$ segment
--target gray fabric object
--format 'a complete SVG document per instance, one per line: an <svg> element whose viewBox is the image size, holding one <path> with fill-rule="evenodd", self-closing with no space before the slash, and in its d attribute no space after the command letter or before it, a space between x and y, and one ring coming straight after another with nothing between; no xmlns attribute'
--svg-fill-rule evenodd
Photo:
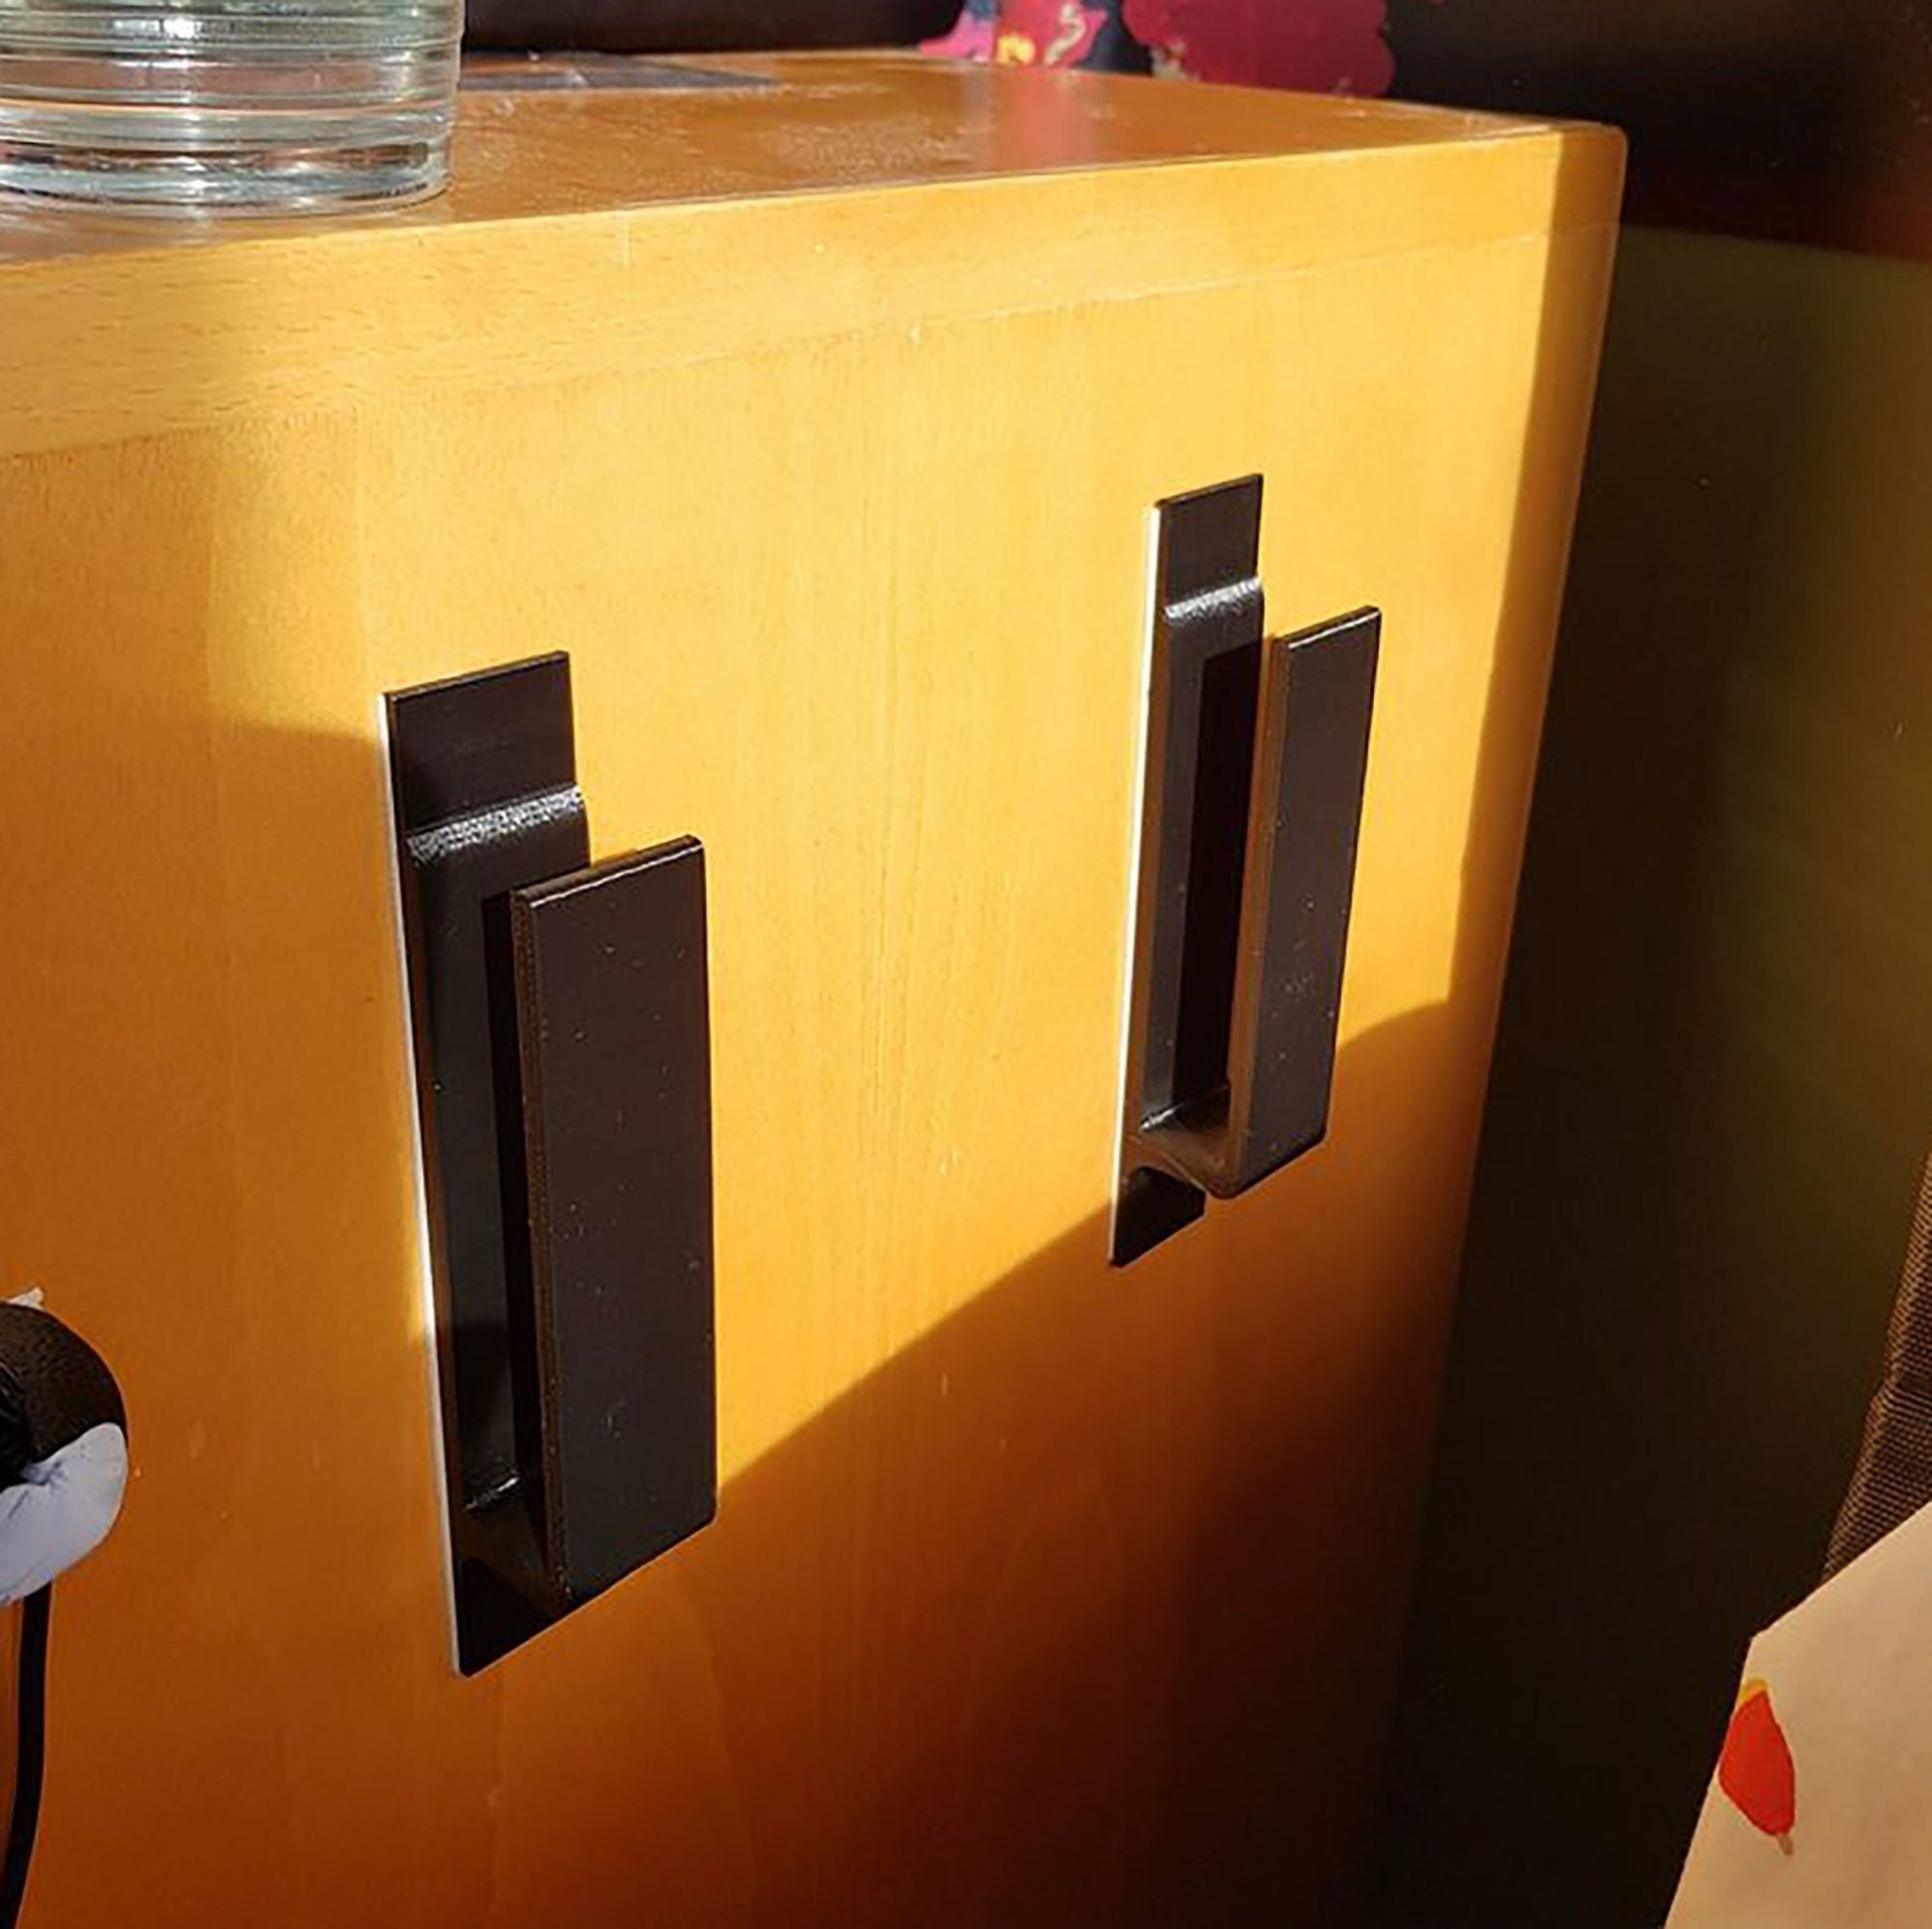
<svg viewBox="0 0 1932 1929"><path fill-rule="evenodd" d="M47 1585L93 1551L112 1529L124 1497L128 1471L127 1438L118 1424L102 1423L73 1440L46 1459L26 1466L17 1482L0 1491L0 1606L17 1602Z"/></svg>
<svg viewBox="0 0 1932 1929"><path fill-rule="evenodd" d="M126 1418L122 1396L110 1370L87 1342L52 1314L29 1303L0 1303L0 1606L24 1598L45 1586L99 1546L118 1516L128 1477Z"/></svg>

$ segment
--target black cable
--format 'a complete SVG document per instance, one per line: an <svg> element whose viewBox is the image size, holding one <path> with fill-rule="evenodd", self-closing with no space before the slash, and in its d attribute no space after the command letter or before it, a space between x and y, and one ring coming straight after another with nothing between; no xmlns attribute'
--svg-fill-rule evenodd
<svg viewBox="0 0 1932 1929"><path fill-rule="evenodd" d="M0 1869L0 1929L15 1929L22 1905L37 1834L45 1767L46 1690L52 1587L51 1583L28 1596L23 1606L18 1663L16 1763L11 1813L3 1865Z"/></svg>

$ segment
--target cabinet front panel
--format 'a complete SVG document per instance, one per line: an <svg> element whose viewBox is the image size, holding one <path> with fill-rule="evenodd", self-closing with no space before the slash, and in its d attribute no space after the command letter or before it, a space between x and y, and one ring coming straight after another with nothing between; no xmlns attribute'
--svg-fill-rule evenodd
<svg viewBox="0 0 1932 1929"><path fill-rule="evenodd" d="M52 1924L527 1929L565 1922L949 1925L1315 1920L1339 1895L1377 1743L1454 1271L1602 295L1604 235L1578 229L1156 298L824 339L807 347L24 457L0 467L0 872L12 909L0 956L0 1289L36 1283L112 1357L128 1395L136 1470L123 1526L61 1592L37 1919ZM707 847L713 1044L721 1502L717 1523L474 1681L452 1671L422 1218L380 710L382 692L554 648L572 655L580 773L598 856L695 833ZM1375 603L1386 618L1330 1129L1324 1146L1123 1274L1107 1267L1147 644L1147 514L1157 498L1258 470L1266 479L1262 566L1276 631Z"/></svg>

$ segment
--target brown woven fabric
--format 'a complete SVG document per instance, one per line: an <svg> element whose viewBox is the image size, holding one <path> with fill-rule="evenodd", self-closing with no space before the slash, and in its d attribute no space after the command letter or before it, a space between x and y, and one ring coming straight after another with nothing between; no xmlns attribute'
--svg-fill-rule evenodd
<svg viewBox="0 0 1932 1929"><path fill-rule="evenodd" d="M0 1487L18 1481L21 1464L47 1458L98 1424L114 1424L126 1432L126 1415L120 1391L109 1369L90 1345L52 1314L30 1306L0 1302Z"/></svg>
<svg viewBox="0 0 1932 1929"><path fill-rule="evenodd" d="M1833 1575L1932 1499L1932 1162L1928 1164L1922 1182L1887 1341L1883 1377L1869 1407L1858 1464L1832 1536L1825 1574Z"/></svg>

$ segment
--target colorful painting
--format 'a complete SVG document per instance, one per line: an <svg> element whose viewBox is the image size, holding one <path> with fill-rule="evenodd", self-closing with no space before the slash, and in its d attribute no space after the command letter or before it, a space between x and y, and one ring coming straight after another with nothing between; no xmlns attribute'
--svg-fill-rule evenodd
<svg viewBox="0 0 1932 1929"><path fill-rule="evenodd" d="M1311 0L1286 5L1280 0L1104 0L1093 6L1078 0L968 0L952 33L926 46L933 55L1006 64L1100 67L1217 82L1362 94L1385 92L1394 72L1385 33L1385 0Z"/></svg>
<svg viewBox="0 0 1932 1929"><path fill-rule="evenodd" d="M1222 82L1404 98L1609 121L1631 135L1629 215L1654 224L1932 259L1932 7L1927 0L1702 0L1694 7L1604 5L1602 0L966 0L956 27L927 51L950 57L1018 64L1106 68Z"/></svg>

